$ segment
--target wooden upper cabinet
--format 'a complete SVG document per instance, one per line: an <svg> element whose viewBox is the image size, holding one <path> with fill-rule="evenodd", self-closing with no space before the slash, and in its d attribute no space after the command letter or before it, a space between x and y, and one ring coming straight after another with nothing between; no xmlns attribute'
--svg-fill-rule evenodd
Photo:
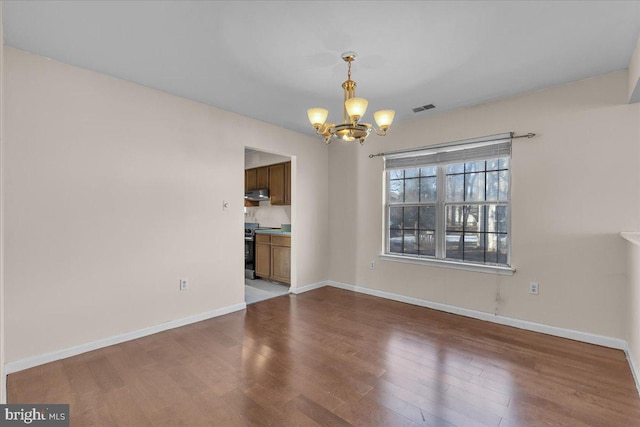
<svg viewBox="0 0 640 427"><path fill-rule="evenodd" d="M269 166L270 174L270 201L272 205L291 205L291 162L288 162Z"/></svg>
<svg viewBox="0 0 640 427"><path fill-rule="evenodd" d="M265 167L261 167L256 169L256 188L259 189L269 188L269 168L270 167L266 166Z"/></svg>
<svg viewBox="0 0 640 427"><path fill-rule="evenodd" d="M256 189L257 176L256 169L245 170L245 191L248 191ZM244 207L258 206L259 202L244 200Z"/></svg>
<svg viewBox="0 0 640 427"><path fill-rule="evenodd" d="M270 199L271 205L285 205L285 171L284 164L277 164L269 167L270 193Z"/></svg>
<svg viewBox="0 0 640 427"><path fill-rule="evenodd" d="M245 191L249 191L257 189L257 169L247 169L249 170L245 170Z"/></svg>
<svg viewBox="0 0 640 427"><path fill-rule="evenodd" d="M268 188L270 195L270 203L273 205L291 205L291 162L287 162L278 164L245 170L245 191ZM259 202L252 202L246 201L244 206L257 206Z"/></svg>
<svg viewBox="0 0 640 427"><path fill-rule="evenodd" d="M291 202L291 162L284 163L285 167L285 204L290 206Z"/></svg>

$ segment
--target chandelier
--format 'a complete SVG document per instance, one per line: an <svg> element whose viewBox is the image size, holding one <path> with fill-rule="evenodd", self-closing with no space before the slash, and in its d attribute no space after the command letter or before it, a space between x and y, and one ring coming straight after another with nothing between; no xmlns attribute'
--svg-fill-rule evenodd
<svg viewBox="0 0 640 427"><path fill-rule="evenodd" d="M333 138L348 141L359 140L361 146L372 131L381 136L385 136L394 119L395 111L391 110L382 110L374 112L374 119L380 130L374 128L371 124L365 123L360 123L360 119L364 116L369 102L363 98L359 98L355 97L356 82L351 80L351 64L357 56L355 52L346 52L342 54L342 59L348 63L348 70L347 79L342 85L344 95L343 122L340 124L326 123L328 115L328 110L321 108L312 108L307 110L308 117L317 134L323 137L326 144L329 144Z"/></svg>

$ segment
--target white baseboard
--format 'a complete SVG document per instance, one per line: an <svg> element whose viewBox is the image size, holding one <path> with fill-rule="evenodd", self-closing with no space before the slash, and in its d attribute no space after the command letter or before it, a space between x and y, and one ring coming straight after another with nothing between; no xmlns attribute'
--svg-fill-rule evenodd
<svg viewBox="0 0 640 427"><path fill-rule="evenodd" d="M307 285L302 286L300 287L290 288L290 292L294 294L298 294L306 292L326 286L330 283L326 281L322 281L324 282L319 282Z"/></svg>
<svg viewBox="0 0 640 427"><path fill-rule="evenodd" d="M635 383L637 389L640 396L640 366L635 364L633 356L631 353L631 349L627 348L625 351L630 367Z"/></svg>
<svg viewBox="0 0 640 427"><path fill-rule="evenodd" d="M625 351L639 393L640 395L640 366L636 365L630 351L627 341L620 339L552 326L459 307L368 288L332 281L325 281L290 289L292 294L299 294L326 286L330 286L396 301L424 307L446 312L532 331L622 350ZM180 319L170 321L150 327L60 350L12 362L6 364L1 380L2 389L6 391L6 375L40 365L119 343L132 340L160 332L245 309L245 302Z"/></svg>
<svg viewBox="0 0 640 427"><path fill-rule="evenodd" d="M494 314L450 305L387 292L353 285L332 281L328 281L330 286L406 303L473 318L527 330L570 339L617 349L626 350L628 345L626 340L557 327L529 321Z"/></svg>
<svg viewBox="0 0 640 427"><path fill-rule="evenodd" d="M83 344L23 359L5 364L4 372L6 375L58 360L127 341L183 326L245 309L247 303L242 303L233 305L179 319L169 321L153 326Z"/></svg>

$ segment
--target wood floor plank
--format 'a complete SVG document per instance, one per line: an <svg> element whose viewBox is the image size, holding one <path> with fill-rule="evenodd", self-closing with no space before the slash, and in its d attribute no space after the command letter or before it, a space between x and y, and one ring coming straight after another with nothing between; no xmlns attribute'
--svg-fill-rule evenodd
<svg viewBox="0 0 640 427"><path fill-rule="evenodd" d="M302 294L279 297L251 305L245 310L11 374L7 381L9 403L70 403L72 426L262 426L478 426L507 427L588 425L600 427L640 425L640 401L625 355L620 351L531 332L333 288L323 288Z"/></svg>
<svg viewBox="0 0 640 427"><path fill-rule="evenodd" d="M295 399L296 406L300 411L319 424L325 426L348 427L353 425L334 413L319 405L312 400L301 394L297 397Z"/></svg>

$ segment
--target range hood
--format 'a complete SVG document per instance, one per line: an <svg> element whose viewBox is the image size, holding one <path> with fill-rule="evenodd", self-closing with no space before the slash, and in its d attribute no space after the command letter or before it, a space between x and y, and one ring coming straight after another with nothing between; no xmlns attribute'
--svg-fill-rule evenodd
<svg viewBox="0 0 640 427"><path fill-rule="evenodd" d="M269 200L269 190L265 188L265 189L252 190L250 191L245 192L245 197L244 195L245 200L252 201L265 201Z"/></svg>

